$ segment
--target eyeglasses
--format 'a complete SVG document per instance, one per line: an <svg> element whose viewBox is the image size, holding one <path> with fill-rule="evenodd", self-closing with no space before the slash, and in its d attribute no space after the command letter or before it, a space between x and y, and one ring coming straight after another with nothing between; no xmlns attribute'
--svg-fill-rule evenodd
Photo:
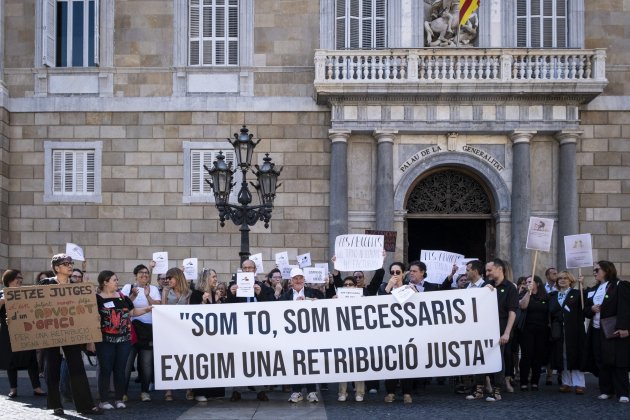
<svg viewBox="0 0 630 420"><path fill-rule="evenodd" d="M600 270L600 268L595 268L594 270L593 268L593 273L598 273Z"/></svg>
<svg viewBox="0 0 630 420"><path fill-rule="evenodd" d="M60 265L68 267L70 266L74 266L74 263L72 262L66 262L68 261L60 263Z"/></svg>
<svg viewBox="0 0 630 420"><path fill-rule="evenodd" d="M78 278L82 279L84 277L81 275L72 275L71 278Z"/></svg>
<svg viewBox="0 0 630 420"><path fill-rule="evenodd" d="M354 287L355 285L354 283L350 282L348 283L344 283L344 285L342 286L347 287Z"/></svg>
<svg viewBox="0 0 630 420"><path fill-rule="evenodd" d="M139 271L138 274L145 275L149 275L149 271Z"/></svg>
<svg viewBox="0 0 630 420"><path fill-rule="evenodd" d="M393 275L400 275L401 273L401 271L399 270L394 270L390 271L390 274Z"/></svg>

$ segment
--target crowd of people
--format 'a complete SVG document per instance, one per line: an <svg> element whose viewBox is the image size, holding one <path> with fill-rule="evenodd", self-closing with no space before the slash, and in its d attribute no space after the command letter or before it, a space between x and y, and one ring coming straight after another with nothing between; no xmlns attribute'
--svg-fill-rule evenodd
<svg viewBox="0 0 630 420"><path fill-rule="evenodd" d="M98 274L97 300L103 340L97 344L69 345L38 350L12 351L8 332L4 297L0 298L1 346L1 368L7 370L10 387L9 398L17 398L17 370L27 369L34 395L47 397L47 407L59 416L64 413L62 399L74 401L77 411L84 414L100 414L107 410L125 408L128 400L130 375L135 367L140 383L139 401L148 402L152 399L153 356L152 307L159 305L246 303L336 298L338 287L361 288L364 296L390 295L397 288L410 288L419 293L435 291L487 287L496 291L502 368L499 372L453 378L458 393L465 394L467 400L500 401L504 390L509 393L517 389L523 392L538 391L541 381L551 385L553 371L557 372L559 392L585 394L585 371L598 376L599 400L615 398L621 403L629 402L630 331L630 283L618 279L615 265L608 261L598 261L592 270L596 285L584 288L584 278L549 267L545 272L545 282L538 275L521 277L514 283L510 265L498 258L484 264L478 260L467 262L465 274L456 277L457 265L441 284L426 282L427 266L421 261L390 263L388 278L384 269L377 270L369 284L362 270L345 276L334 269L324 284L305 284L304 272L299 268L292 268L288 281L276 267L254 285L254 297L239 297L237 281L220 282L215 270L204 269L194 284L187 280L182 269L175 267L158 276L156 285L150 283L155 262L135 267L133 281L120 287L118 274L105 269ZM52 272L41 272L36 278L39 285L67 284L85 281L86 274L74 266L72 258L65 254L56 254L51 261ZM403 403L412 403L413 389L428 379L401 378L384 380L385 403L395 402L399 388ZM291 403L319 401L316 385L305 378L304 384L285 385ZM84 355L94 351L98 361L98 403L93 400L85 370ZM187 390L186 399L204 402L209 398L225 396L225 388L201 388ZM379 381L354 381L354 400L362 402L366 393L379 393ZM6 270L1 278L5 287L20 287L23 279L20 270ZM338 383L338 402L349 399L350 382ZM268 387L254 387L258 401L268 401ZM239 268L244 272L256 273L256 263L246 259ZM247 388L234 387L230 401L240 401ZM40 376L46 377L47 393L40 386ZM163 398L168 401L174 399L172 391L166 390Z"/></svg>

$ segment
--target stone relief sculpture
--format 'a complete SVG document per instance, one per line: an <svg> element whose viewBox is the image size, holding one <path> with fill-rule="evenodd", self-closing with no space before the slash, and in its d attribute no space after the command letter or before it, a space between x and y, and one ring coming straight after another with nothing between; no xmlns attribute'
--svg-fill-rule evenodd
<svg viewBox="0 0 630 420"><path fill-rule="evenodd" d="M477 37L479 22L477 12L473 13L467 23L458 29L459 21L459 6L460 0L425 0L425 20L424 24L425 36L425 46L430 47L468 47L472 47Z"/></svg>

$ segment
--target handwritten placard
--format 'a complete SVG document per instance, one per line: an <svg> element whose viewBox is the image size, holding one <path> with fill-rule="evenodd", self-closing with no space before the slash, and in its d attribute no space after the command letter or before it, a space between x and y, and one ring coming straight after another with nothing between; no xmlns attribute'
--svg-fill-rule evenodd
<svg viewBox="0 0 630 420"><path fill-rule="evenodd" d="M310 267L303 268L305 280L306 283L326 283L326 276L324 268Z"/></svg>
<svg viewBox="0 0 630 420"><path fill-rule="evenodd" d="M85 261L85 258L83 249L79 245L72 243L66 243L66 254L70 256L73 260L80 261Z"/></svg>
<svg viewBox="0 0 630 420"><path fill-rule="evenodd" d="M362 288L352 287L341 287L336 289L336 292L337 298L343 299L363 297L363 290Z"/></svg>
<svg viewBox="0 0 630 420"><path fill-rule="evenodd" d="M198 258L188 258L183 260L184 273L186 280L192 281L197 280L198 276Z"/></svg>
<svg viewBox="0 0 630 420"><path fill-rule="evenodd" d="M168 252L163 251L161 252L154 252L152 257L156 264L155 265L152 271L153 274L164 274L168 271L169 267Z"/></svg>
<svg viewBox="0 0 630 420"><path fill-rule="evenodd" d="M311 259L311 255L310 253L306 253L304 254L296 256L299 268L303 268L312 266Z"/></svg>
<svg viewBox="0 0 630 420"><path fill-rule="evenodd" d="M382 268L384 259L383 253L384 239L383 235L373 235L352 234L337 236L335 242L335 259L334 266L337 271L352 271L359 270L366 271L375 270Z"/></svg>
<svg viewBox="0 0 630 420"><path fill-rule="evenodd" d="M96 301L96 285L89 283L77 283L75 284L31 286L4 289L10 338L13 351L18 351L76 344L80 344L103 341L100 325L100 318Z"/></svg>
<svg viewBox="0 0 630 420"><path fill-rule="evenodd" d="M447 276L451 274L453 268L453 264L456 264L465 257L464 255L447 251L437 250L421 250L420 260L426 264L427 268L427 276L426 281L433 283L441 284Z"/></svg>

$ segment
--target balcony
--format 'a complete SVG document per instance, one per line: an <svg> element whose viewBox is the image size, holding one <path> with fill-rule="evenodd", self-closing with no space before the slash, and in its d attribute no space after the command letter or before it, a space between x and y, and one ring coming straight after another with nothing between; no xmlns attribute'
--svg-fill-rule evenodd
<svg viewBox="0 0 630 420"><path fill-rule="evenodd" d="M325 104L340 100L398 100L403 99L419 101L458 101L484 97L490 100L520 101L527 100L549 103L559 102L577 104L587 103L603 92L607 82L605 71L605 49L584 50L530 49L445 49L346 50L341 51L317 50L315 56L315 77L314 84L318 103Z"/></svg>

